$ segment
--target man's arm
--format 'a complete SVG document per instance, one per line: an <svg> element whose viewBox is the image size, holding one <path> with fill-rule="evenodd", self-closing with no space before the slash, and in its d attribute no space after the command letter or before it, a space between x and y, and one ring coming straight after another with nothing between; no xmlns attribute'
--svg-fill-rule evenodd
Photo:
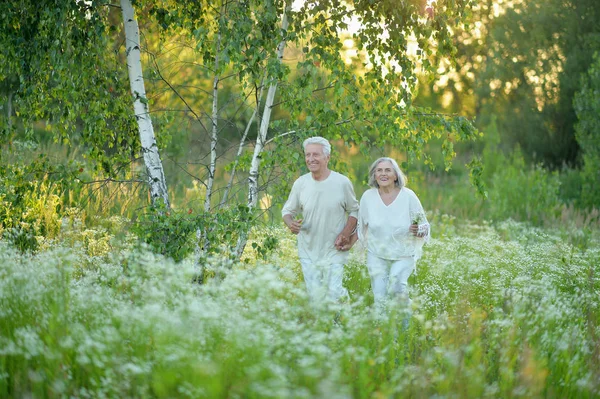
<svg viewBox="0 0 600 399"><path fill-rule="evenodd" d="M284 222L293 234L298 234L300 230L302 224L302 220L294 220L295 215L296 215L300 208L298 192L298 184L299 180L296 180L293 185L290 193L288 199L284 205L282 209L282 217Z"/></svg>

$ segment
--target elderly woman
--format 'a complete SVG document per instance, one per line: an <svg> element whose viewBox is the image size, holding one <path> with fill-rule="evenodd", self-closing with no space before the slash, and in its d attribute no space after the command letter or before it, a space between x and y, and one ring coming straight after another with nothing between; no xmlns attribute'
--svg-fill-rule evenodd
<svg viewBox="0 0 600 399"><path fill-rule="evenodd" d="M369 173L369 184L372 188L365 192L360 201L357 235L352 236L351 245L359 238L367 248L367 266L370 275L376 310L381 315L386 307L386 303L392 298L404 301L408 307L411 302L408 296L407 280L415 268L416 262L420 256L423 244L429 237L429 225L422 206L416 194L405 186L405 177L395 160L384 157L378 159L371 165Z"/></svg>

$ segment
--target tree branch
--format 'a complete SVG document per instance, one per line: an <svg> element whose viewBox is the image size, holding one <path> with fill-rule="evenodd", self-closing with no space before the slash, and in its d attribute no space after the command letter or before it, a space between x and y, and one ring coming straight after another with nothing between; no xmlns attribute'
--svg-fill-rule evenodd
<svg viewBox="0 0 600 399"><path fill-rule="evenodd" d="M311 91L312 94L317 93L317 92L327 90L333 88L336 81L332 82L328 85L328 86L317 88ZM279 102L275 103L271 106L274 107L285 103L288 101L281 101Z"/></svg>
<svg viewBox="0 0 600 399"><path fill-rule="evenodd" d="M144 180L133 179L125 180L121 180L110 178L106 178L106 179L87 181L80 180L82 184L90 185L95 184L120 183L146 183L146 181Z"/></svg>
<svg viewBox="0 0 600 399"><path fill-rule="evenodd" d="M205 125L202 122L200 117L183 97L171 84L162 74L159 66L156 60L156 56L152 53L148 52L155 66L157 73L159 77L175 94L184 104L189 111L193 114L196 119L205 130L207 130Z"/></svg>

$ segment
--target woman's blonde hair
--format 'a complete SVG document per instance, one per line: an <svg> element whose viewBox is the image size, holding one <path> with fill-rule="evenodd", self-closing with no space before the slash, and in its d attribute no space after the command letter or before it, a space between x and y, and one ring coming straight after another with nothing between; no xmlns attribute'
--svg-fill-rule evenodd
<svg viewBox="0 0 600 399"><path fill-rule="evenodd" d="M370 168L368 182L369 186L376 188L380 188L375 178L375 170L380 163L387 161L391 163L394 171L397 177L395 182L395 186L401 188L405 186L406 182L406 177L394 159L387 157L382 157L374 161Z"/></svg>

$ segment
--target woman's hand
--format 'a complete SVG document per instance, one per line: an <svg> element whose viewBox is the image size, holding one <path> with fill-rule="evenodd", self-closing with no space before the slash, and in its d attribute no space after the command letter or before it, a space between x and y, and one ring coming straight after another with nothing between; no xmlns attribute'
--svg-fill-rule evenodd
<svg viewBox="0 0 600 399"><path fill-rule="evenodd" d="M421 238L426 236L428 231L428 229L427 225L423 225L411 224L409 228L410 233L416 237L417 237Z"/></svg>
<svg viewBox="0 0 600 399"><path fill-rule="evenodd" d="M357 218L353 216L349 216L346 224L343 230L339 234L335 240L334 243L335 248L340 251L346 251L350 249L356 240L352 241L352 237L355 233L357 222Z"/></svg>

